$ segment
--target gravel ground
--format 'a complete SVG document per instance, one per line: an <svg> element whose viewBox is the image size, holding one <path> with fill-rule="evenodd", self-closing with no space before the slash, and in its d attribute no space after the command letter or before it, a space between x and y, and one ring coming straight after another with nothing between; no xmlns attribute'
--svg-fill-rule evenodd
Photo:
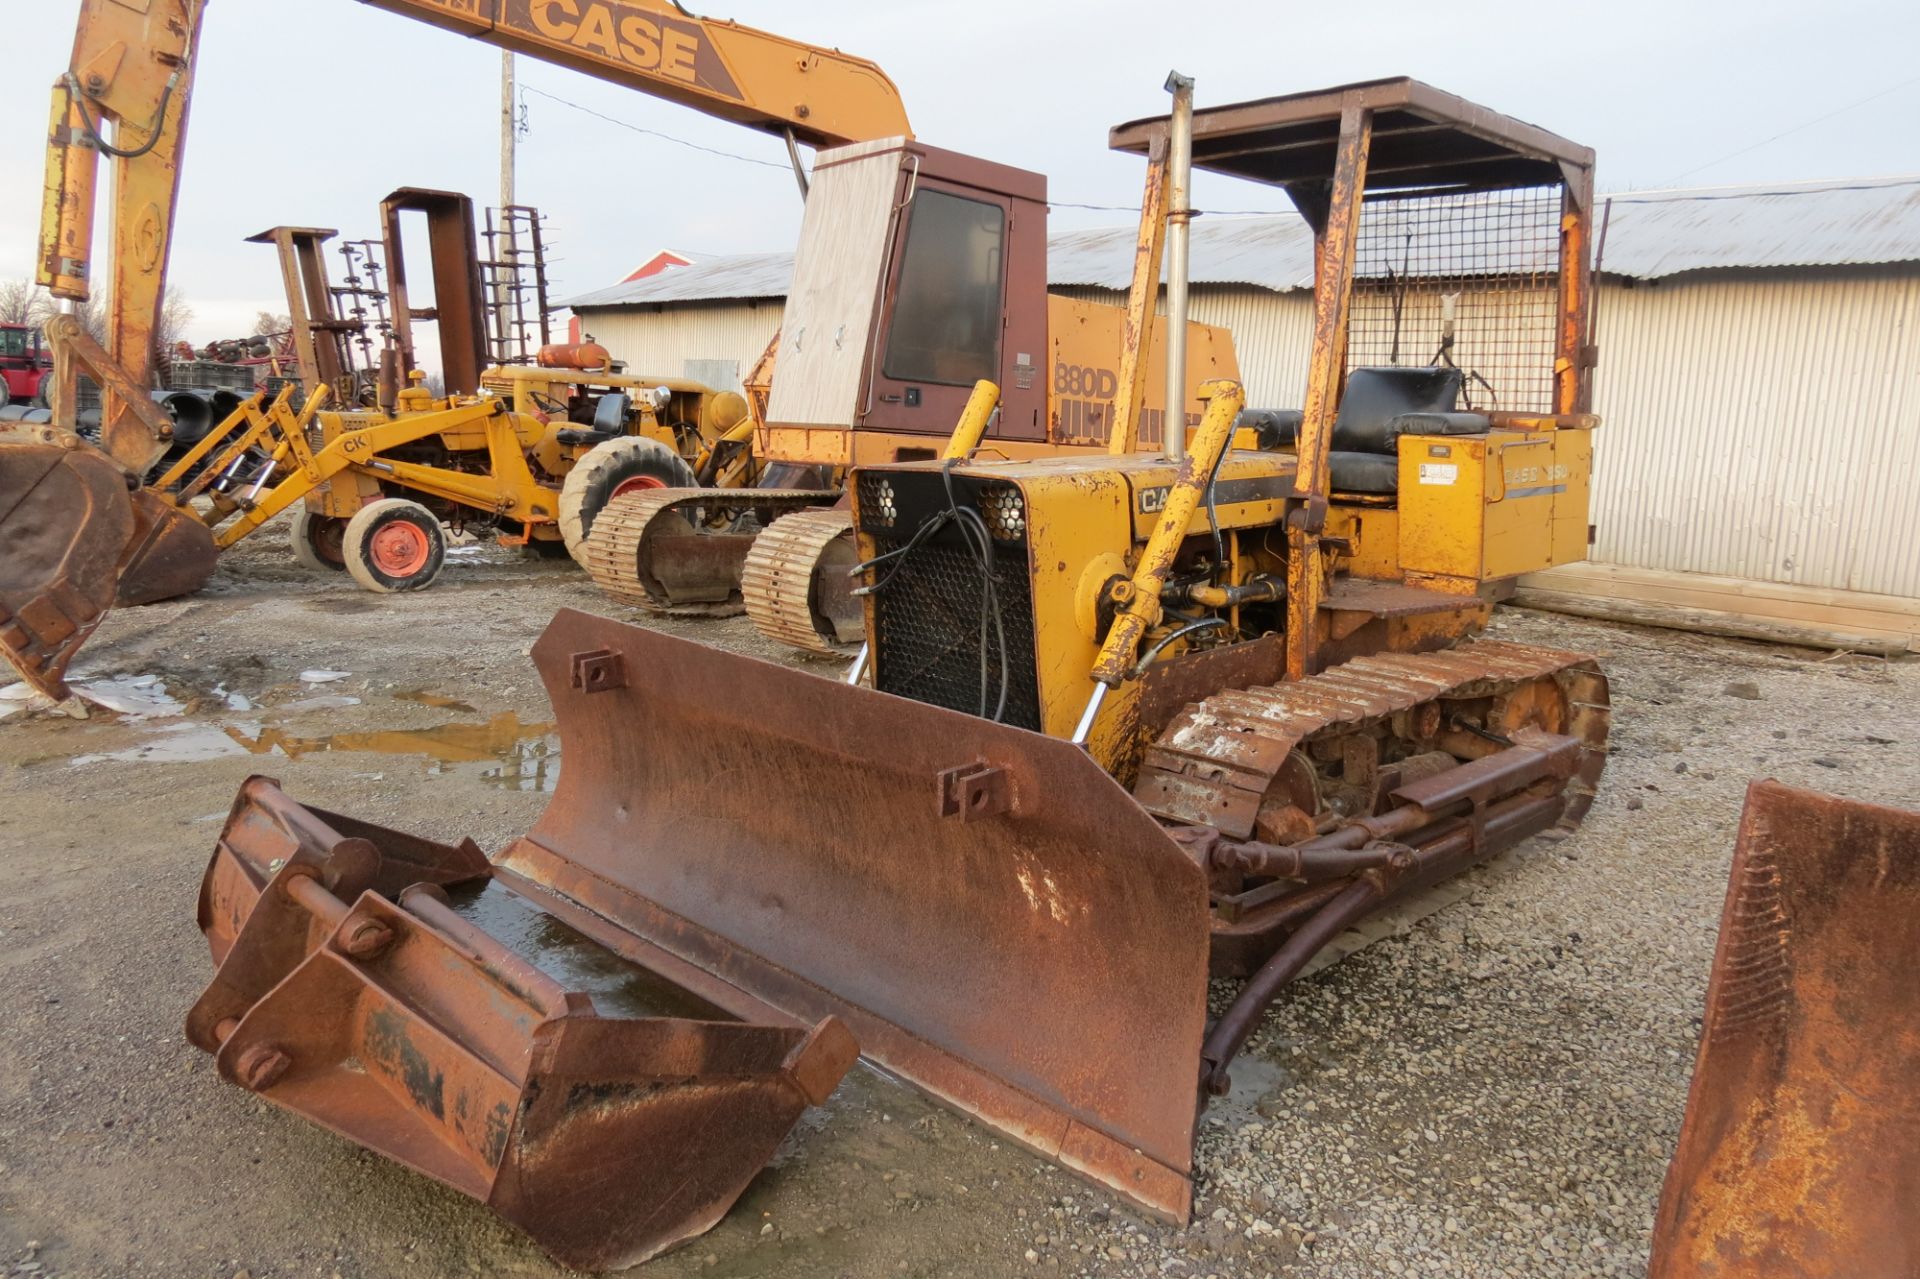
<svg viewBox="0 0 1920 1279"><path fill-rule="evenodd" d="M1920 723L1920 667L1503 610L1499 635L1597 653L1614 681L1614 754L1592 815L1570 840L1533 843L1474 877L1454 904L1296 986L1270 1015L1237 1070L1235 1092L1202 1119L1197 1219L1184 1230L1155 1224L872 1072L858 1068L714 1232L647 1268L648 1275L1583 1276L1642 1273L1654 1200L1677 1131L1742 789L1755 776L1911 807ZM0 719L0 1247L0 1275L279 1277L562 1274L485 1210L220 1083L178 1027L210 969L192 917L199 874L236 784L251 771L272 772L298 797L378 821L497 846L533 821L556 749L525 649L556 606L612 611L571 568L472 550L427 594L381 600L294 568L279 544L256 538L197 597L114 615L82 659L97 676L159 677L179 714ZM757 656L779 657L737 618L667 628ZM351 674L317 686L298 677L319 667Z"/></svg>

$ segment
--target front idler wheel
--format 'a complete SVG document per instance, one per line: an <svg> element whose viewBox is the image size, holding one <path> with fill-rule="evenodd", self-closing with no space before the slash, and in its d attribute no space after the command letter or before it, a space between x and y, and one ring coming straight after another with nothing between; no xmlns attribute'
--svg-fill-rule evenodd
<svg viewBox="0 0 1920 1279"><path fill-rule="evenodd" d="M347 567L344 546L348 518L319 514L303 506L294 513L291 535L292 549L297 562L306 567L319 570L345 571Z"/></svg>

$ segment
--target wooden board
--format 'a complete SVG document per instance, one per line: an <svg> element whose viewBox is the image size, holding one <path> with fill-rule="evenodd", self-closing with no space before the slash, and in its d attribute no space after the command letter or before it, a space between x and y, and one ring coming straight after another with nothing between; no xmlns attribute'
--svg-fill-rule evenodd
<svg viewBox="0 0 1920 1279"><path fill-rule="evenodd" d="M1920 599L1587 562L1520 577L1512 603L1604 619L1664 626L1766 641L1889 654L1920 651Z"/></svg>

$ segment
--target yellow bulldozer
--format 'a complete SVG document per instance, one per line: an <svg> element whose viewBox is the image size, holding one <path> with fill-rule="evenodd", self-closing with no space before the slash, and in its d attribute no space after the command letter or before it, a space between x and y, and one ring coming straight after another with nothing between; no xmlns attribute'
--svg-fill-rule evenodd
<svg viewBox="0 0 1920 1279"><path fill-rule="evenodd" d="M1175 77L1172 113L1116 127L1111 145L1146 158L1148 176L1109 447L1073 455L1008 457L981 445L1003 388L977 381L936 457L854 461L849 487L865 648L848 683L740 657L608 619L562 611L534 648L566 760L552 804L530 833L491 858L301 806L264 778L246 784L209 868L199 911L220 970L189 1026L226 1078L499 1207L564 1261L605 1266L635 1261L706 1226L716 1184L744 1185L765 1133L730 1127L720 1089L703 1089L702 1140L677 1146L680 1098L642 1081L712 1082L716 1058L668 1072L596 972L749 1032L809 1035L838 1068L849 1043L893 1074L1157 1217L1183 1222L1192 1208L1194 1125L1268 1004L1347 927L1527 838L1569 831L1590 805L1606 759L1608 682L1591 657L1472 638L1512 575L1582 557L1588 528L1591 151L1410 79L1383 80L1193 111L1190 82ZM1237 381L1209 381L1198 427L1142 439L1160 266L1169 263L1165 385L1185 384L1186 230L1192 167L1280 187L1314 234L1316 323L1302 407L1248 416ZM610 1180L589 1156L617 1145L729 1169L682 1203L651 1178ZM593 961L528 948L540 917ZM567 1143L544 1143L560 1095L581 1098ZM564 1191L595 1177L593 1225L564 1210ZM784 1096L818 1099L832 1071L808 1067ZM605 1045L562 1062L544 1047L558 1034ZM1211 977L1242 983L1218 1017L1208 1011ZM673 1022L675 1045L710 1032Z"/></svg>

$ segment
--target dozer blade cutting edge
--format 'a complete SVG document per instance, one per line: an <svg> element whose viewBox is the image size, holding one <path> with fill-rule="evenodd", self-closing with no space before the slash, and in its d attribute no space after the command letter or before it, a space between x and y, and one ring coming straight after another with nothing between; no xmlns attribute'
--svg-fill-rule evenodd
<svg viewBox="0 0 1920 1279"><path fill-rule="evenodd" d="M1920 815L1764 782L1749 787L1709 984L1702 1038L1684 1122L1655 1222L1651 1279L1895 1279L1920 1273L1920 997L1911 966L1920 949Z"/></svg>
<svg viewBox="0 0 1920 1279"><path fill-rule="evenodd" d="M65 430L14 427L0 431L0 650L31 686L54 698L65 696L64 675L75 654L115 604L142 604L189 593L203 585L214 569L217 553L211 533L200 521L146 489L129 490L128 476L112 459Z"/></svg>
<svg viewBox="0 0 1920 1279"><path fill-rule="evenodd" d="M725 1012L676 982L677 965L631 938L592 939L593 922L492 871L475 845L441 845L292 803L270 779L255 777L243 786L204 879L198 916L219 971L187 1018L190 1041L216 1056L222 1077L487 1204L563 1263L588 1270L632 1266L713 1226L770 1158L807 1105L825 1100L858 1053L848 1032L830 1017L809 1026L736 997Z"/></svg>

